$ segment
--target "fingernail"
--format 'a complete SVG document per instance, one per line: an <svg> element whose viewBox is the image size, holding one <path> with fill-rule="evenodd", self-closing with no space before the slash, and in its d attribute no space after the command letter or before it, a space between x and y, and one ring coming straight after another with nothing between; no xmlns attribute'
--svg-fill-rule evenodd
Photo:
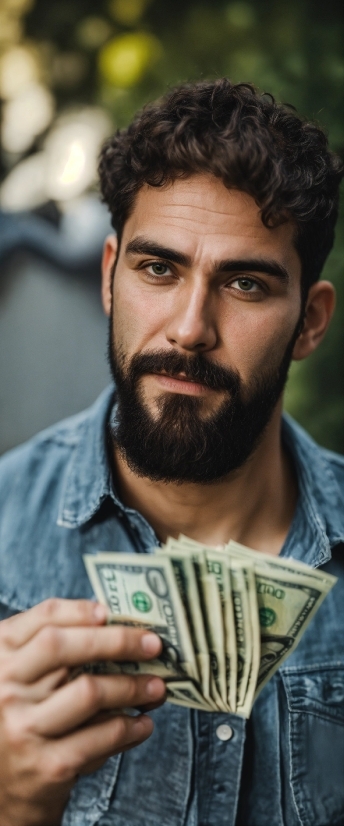
<svg viewBox="0 0 344 826"><path fill-rule="evenodd" d="M165 692L165 686L163 682L160 678L154 677L147 682L146 687L146 692L148 696L152 699L158 699L162 697Z"/></svg>
<svg viewBox="0 0 344 826"><path fill-rule="evenodd" d="M146 655L154 656L161 652L161 641L157 634L149 632L143 635L141 639L141 645L142 649Z"/></svg>
<svg viewBox="0 0 344 826"><path fill-rule="evenodd" d="M93 612L95 618L99 623L100 621L104 622L107 616L107 611L106 607L100 604L96 604L94 607Z"/></svg>

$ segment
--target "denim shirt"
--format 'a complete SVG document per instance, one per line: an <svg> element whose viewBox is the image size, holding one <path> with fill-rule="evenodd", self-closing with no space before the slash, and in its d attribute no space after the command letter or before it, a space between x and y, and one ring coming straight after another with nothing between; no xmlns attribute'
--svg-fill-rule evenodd
<svg viewBox="0 0 344 826"><path fill-rule="evenodd" d="M319 447L287 416L283 421L283 440L293 459L299 485L299 498L294 518L281 555L296 558L340 577L309 626L298 647L263 690L248 722L232 714L199 712L167 704L154 711L155 728L151 737L137 748L109 759L98 771L77 781L63 816L62 826L241 826L344 826L344 518L343 507L344 459ZM107 451L107 425L114 401L113 387L106 390L89 410L52 427L0 459L0 619L22 611L49 597L94 598L81 555L100 551L150 553L158 541L152 528L138 511L123 506L114 489ZM225 742L216 735L219 724L230 724L234 735Z"/></svg>

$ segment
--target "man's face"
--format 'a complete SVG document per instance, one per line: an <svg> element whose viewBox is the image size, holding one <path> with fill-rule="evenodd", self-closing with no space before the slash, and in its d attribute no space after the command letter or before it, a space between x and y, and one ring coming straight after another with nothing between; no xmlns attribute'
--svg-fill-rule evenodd
<svg viewBox="0 0 344 826"><path fill-rule="evenodd" d="M301 264L293 242L293 227L289 222L270 230L262 224L259 209L251 197L241 192L226 189L221 181L209 175L196 175L161 188L143 187L138 193L133 212L125 224L113 284L110 359L119 389L119 423L116 438L131 467L141 474L167 480L211 481L241 465L254 449L273 412L285 381L301 309L300 286Z"/></svg>

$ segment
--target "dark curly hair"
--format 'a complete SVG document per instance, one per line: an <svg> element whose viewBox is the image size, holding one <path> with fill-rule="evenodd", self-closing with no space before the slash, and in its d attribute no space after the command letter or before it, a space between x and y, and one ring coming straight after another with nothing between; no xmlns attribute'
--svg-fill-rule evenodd
<svg viewBox="0 0 344 826"><path fill-rule="evenodd" d="M307 293L310 285L317 280L334 240L334 229L338 212L339 184L343 174L343 165L339 157L329 150L326 136L319 126L301 119L290 105L277 104L270 94L262 94L249 83L234 84L224 79L183 84L170 91L165 97L143 108L128 127L118 131L105 144L101 153L99 170L102 199L108 204L112 217L112 224L120 238L125 223L133 207L137 192L144 184L159 187L168 182L197 173L208 172L221 179L226 187L241 190L251 195L261 210L262 221L267 226L275 226L291 218L297 228L295 244L301 260L303 294Z"/></svg>

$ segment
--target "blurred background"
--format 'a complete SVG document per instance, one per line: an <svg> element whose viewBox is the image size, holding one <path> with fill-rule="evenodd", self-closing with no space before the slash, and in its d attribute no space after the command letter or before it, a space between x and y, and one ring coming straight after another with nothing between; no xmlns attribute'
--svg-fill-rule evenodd
<svg viewBox="0 0 344 826"><path fill-rule="evenodd" d="M137 109L179 81L226 75L234 81L251 81L283 102L292 102L302 114L315 120L327 130L332 148L344 154L344 24L342 0L257 0L234 2L223 0L62 0L0 0L0 84L1 124L0 256L0 452L14 446L42 428L88 405L109 381L106 353L107 325L102 313L99 295L99 266L103 240L110 227L107 211L98 200L96 176L97 157L101 143L117 126L126 125ZM323 275L335 283L339 294L336 315L324 344L309 360L293 365L286 395L286 407L324 446L344 452L343 334L344 306L344 237L342 214L334 248Z"/></svg>

